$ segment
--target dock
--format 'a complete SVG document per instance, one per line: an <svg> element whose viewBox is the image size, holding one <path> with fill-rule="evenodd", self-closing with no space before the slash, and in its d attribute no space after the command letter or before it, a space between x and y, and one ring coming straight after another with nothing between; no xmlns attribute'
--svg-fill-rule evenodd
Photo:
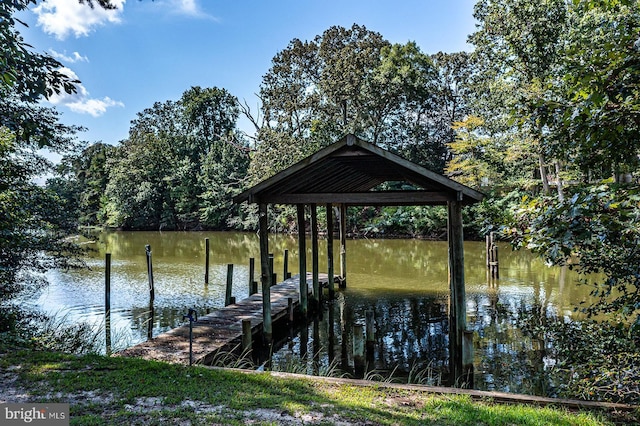
<svg viewBox="0 0 640 426"><path fill-rule="evenodd" d="M198 320L192 323L192 345L193 363L210 363L220 350L229 351L241 345L243 332L242 327L243 320L250 320L253 337L261 332L263 320L262 315L262 293L258 292L236 303L218 309L204 316L198 316ZM135 357L172 363L189 364L189 321L183 325L158 335L150 340L136 345L119 352L117 356ZM274 324L290 315L289 308L296 308L299 303L299 274L270 287L270 293L272 320ZM307 273L307 286L311 295L313 288L313 282L312 275ZM320 274L319 280L321 288L325 286L328 278L326 274ZM288 299L292 299L291 307Z"/></svg>

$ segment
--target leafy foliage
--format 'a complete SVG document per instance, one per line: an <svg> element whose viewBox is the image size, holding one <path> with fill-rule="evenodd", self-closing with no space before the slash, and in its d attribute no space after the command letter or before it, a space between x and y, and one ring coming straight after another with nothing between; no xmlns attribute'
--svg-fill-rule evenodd
<svg viewBox="0 0 640 426"><path fill-rule="evenodd" d="M0 127L0 302L11 298L28 283L35 283L39 281L38 273L53 267L65 267L73 265L73 260L68 255L79 252L77 248L65 238L71 230L67 221L64 208L57 196L46 189L34 184L31 180L40 174L48 165L45 160L17 142L15 137L8 129Z"/></svg>
<svg viewBox="0 0 640 426"><path fill-rule="evenodd" d="M338 139L346 133L354 133L365 139L395 151L414 161L436 171L441 171L448 156L446 144L453 139L450 124L464 115L464 80L470 65L466 54L439 54L431 57L422 53L415 43L391 44L378 33L370 31L362 26L354 25L350 28L331 27L311 41L292 40L288 47L274 57L269 72L264 76L260 90L264 120L264 124L260 129L256 157L269 157L274 148L284 156L268 173L270 175ZM289 151L279 148L286 141Z"/></svg>
<svg viewBox="0 0 640 426"><path fill-rule="evenodd" d="M613 188L606 185L574 189L574 194L564 202L549 198L527 199L521 209L516 212L514 224L506 231L516 244L539 253L551 264L562 265L566 264L584 274L601 273L606 277L604 281L593 284L592 294L598 297L598 304L584 308L589 313L605 312L619 315L620 321L632 323L635 328L640 326L640 265L637 251L640 243L640 187Z"/></svg>
<svg viewBox="0 0 640 426"><path fill-rule="evenodd" d="M108 201L105 206L106 223L111 226L133 229L194 229L202 227L221 229L228 227L227 221L238 209L231 204L231 197L241 190L249 163L248 150L245 143L237 138L234 127L238 117L237 100L224 89L193 87L186 91L178 102L170 101L160 102L138 114L138 118L133 122L129 137L106 162L110 171L105 189Z"/></svg>

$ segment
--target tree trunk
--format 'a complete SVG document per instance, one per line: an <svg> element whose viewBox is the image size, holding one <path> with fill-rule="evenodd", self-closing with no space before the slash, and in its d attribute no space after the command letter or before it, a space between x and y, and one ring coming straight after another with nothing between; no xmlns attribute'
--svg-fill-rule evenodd
<svg viewBox="0 0 640 426"><path fill-rule="evenodd" d="M548 180L548 176L545 167L544 161L544 157L542 153L540 153L539 156L539 166L540 172L543 188L543 190L545 194L549 194L550 192L550 188Z"/></svg>
<svg viewBox="0 0 640 426"><path fill-rule="evenodd" d="M558 197L560 201L564 201L564 196L563 185L562 180L560 174L561 167L559 161L554 162L556 173L557 189Z"/></svg>

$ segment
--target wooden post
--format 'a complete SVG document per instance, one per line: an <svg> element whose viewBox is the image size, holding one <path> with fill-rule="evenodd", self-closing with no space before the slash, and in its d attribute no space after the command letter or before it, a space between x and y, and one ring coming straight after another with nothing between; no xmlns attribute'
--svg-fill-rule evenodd
<svg viewBox="0 0 640 426"><path fill-rule="evenodd" d="M373 364L374 360L375 338L375 326L374 311L370 309L365 312L365 318L366 340L366 358L368 363Z"/></svg>
<svg viewBox="0 0 640 426"><path fill-rule="evenodd" d="M303 317L306 318L308 310L308 292L306 275L306 251L305 228L304 204L298 204L297 207L298 242L299 254L299 287L300 307Z"/></svg>
<svg viewBox="0 0 640 426"><path fill-rule="evenodd" d="M316 204L311 204L311 222L312 244L312 266L313 288L314 296L319 307L321 302L321 290L319 284L319 277L318 254L318 235L317 212L317 208Z"/></svg>
<svg viewBox="0 0 640 426"><path fill-rule="evenodd" d="M147 323L147 337L150 341L153 337L153 332L154 316L155 310L153 302L151 302L150 301L148 313L149 311L149 317Z"/></svg>
<svg viewBox="0 0 640 426"><path fill-rule="evenodd" d="M330 366L335 358L335 315L334 311L335 305L330 305L328 311L328 360Z"/></svg>
<svg viewBox="0 0 640 426"><path fill-rule="evenodd" d="M346 261L346 232L347 210L345 204L340 204L340 277L341 275L340 286L342 288L346 288L346 276L347 272Z"/></svg>
<svg viewBox="0 0 640 426"><path fill-rule="evenodd" d="M489 234L488 233L485 237L486 255L486 264L487 268L490 268L491 264L491 238Z"/></svg>
<svg viewBox="0 0 640 426"><path fill-rule="evenodd" d="M251 319L242 319L242 346L243 352L246 352L252 348L252 334Z"/></svg>
<svg viewBox="0 0 640 426"><path fill-rule="evenodd" d="M259 229L260 245L261 267L262 300L263 308L263 331L265 342L272 342L272 328L271 305L270 297L271 275L269 264L268 234L267 205L262 202L259 206Z"/></svg>
<svg viewBox="0 0 640 426"><path fill-rule="evenodd" d="M493 261L492 270L492 277L496 279L499 279L499 265L498 252L498 248L497 244L494 243L492 247L492 257Z"/></svg>
<svg viewBox="0 0 640 426"><path fill-rule="evenodd" d="M357 324L353 326L353 353L355 376L358 377L364 377L365 364L364 349L365 345L364 338L364 330L362 325Z"/></svg>
<svg viewBox="0 0 640 426"><path fill-rule="evenodd" d="M328 278L329 300L334 300L334 264L333 241L333 229L334 225L332 204L326 204L327 233L327 259L328 273L327 271Z"/></svg>
<svg viewBox="0 0 640 426"><path fill-rule="evenodd" d="M461 201L448 201L448 232L449 284L450 288L449 309L449 345L451 382L453 386L460 385L459 380L463 374L463 356L462 349L463 335L466 328L466 303L464 271L463 229Z"/></svg>
<svg viewBox="0 0 640 426"><path fill-rule="evenodd" d="M291 277L291 273L288 270L289 250L285 248L284 252L283 265L283 280L285 280Z"/></svg>
<svg viewBox="0 0 640 426"><path fill-rule="evenodd" d="M110 303L110 296L111 274L111 253L106 253L105 256L105 337L106 355L109 356L111 355L112 344L111 339L111 326Z"/></svg>
<svg viewBox="0 0 640 426"><path fill-rule="evenodd" d="M365 312L366 341L367 358L372 358L374 348L375 344L375 330L374 326L375 322L374 317L374 311L370 309Z"/></svg>
<svg viewBox="0 0 640 426"><path fill-rule="evenodd" d="M288 306L287 310L288 314L289 322L292 323L294 319L294 315L293 300L290 296L288 299Z"/></svg>
<svg viewBox="0 0 640 426"><path fill-rule="evenodd" d="M149 285L150 303L153 303L155 298L154 283L152 263L152 253L150 245L145 245L145 249L147 260L148 279Z"/></svg>
<svg viewBox="0 0 640 426"><path fill-rule="evenodd" d="M234 266L233 264L228 264L227 267L226 287L225 300L225 306L227 306L231 304L232 292L233 276L233 272Z"/></svg>
<svg viewBox="0 0 640 426"><path fill-rule="evenodd" d="M470 330L465 330L463 336L463 346L462 350L463 362L463 371L464 383L467 388L473 389L474 385L474 353L473 338L474 332Z"/></svg>
<svg viewBox="0 0 640 426"><path fill-rule="evenodd" d="M255 273L255 259L250 257L249 262L249 295L253 295L253 294L257 293L257 283L254 279Z"/></svg>
<svg viewBox="0 0 640 426"><path fill-rule="evenodd" d="M274 271L274 254L270 252L269 257L269 266L271 277L271 286L273 286L277 284L277 275Z"/></svg>
<svg viewBox="0 0 640 426"><path fill-rule="evenodd" d="M209 278L210 256L210 243L209 238L205 238L205 280L204 278L205 285L209 285Z"/></svg>
<svg viewBox="0 0 640 426"><path fill-rule="evenodd" d="M489 276L493 279L499 279L499 268L498 251L498 247L495 241L495 232L491 232L486 238L487 262L487 266L489 269Z"/></svg>

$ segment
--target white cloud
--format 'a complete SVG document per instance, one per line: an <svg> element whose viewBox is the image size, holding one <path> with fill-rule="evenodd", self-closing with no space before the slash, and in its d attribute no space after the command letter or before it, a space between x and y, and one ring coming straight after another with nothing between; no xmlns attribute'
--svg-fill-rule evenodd
<svg viewBox="0 0 640 426"><path fill-rule="evenodd" d="M202 10L196 0L170 0L169 2L174 13L185 15L193 17L200 18L211 19L217 21L217 18L208 14Z"/></svg>
<svg viewBox="0 0 640 426"><path fill-rule="evenodd" d="M108 97L104 97L103 99L95 99L87 98L81 99L75 102L68 103L65 105L73 111L79 113L88 113L94 117L98 117L104 114L108 108L116 106L124 107L123 103L119 101L116 101Z"/></svg>
<svg viewBox="0 0 640 426"><path fill-rule="evenodd" d="M55 35L59 39L65 39L68 35L72 34L77 37L86 36L97 26L103 25L107 23L116 23L120 22L120 15L126 0L112 0L112 4L117 8L112 10L106 10L102 8L97 4L92 8L85 4L81 4L76 0L45 0L33 9L34 13L38 16L38 25L41 26L46 33Z"/></svg>
<svg viewBox="0 0 640 426"><path fill-rule="evenodd" d="M124 107L124 103L107 97L101 99L91 98L86 88L81 84L76 84L77 92L72 94L62 93L53 95L48 100L51 104L65 106L77 113L85 114L89 114L94 117L98 117L102 115L111 107ZM64 67L58 70L71 78L77 80L78 78L74 71L68 68Z"/></svg>
<svg viewBox="0 0 640 426"><path fill-rule="evenodd" d="M84 62L89 62L88 57L80 55L78 52L74 52L70 55L67 55L66 51L63 53L58 52L50 48L49 53L56 59L65 62L69 63Z"/></svg>

